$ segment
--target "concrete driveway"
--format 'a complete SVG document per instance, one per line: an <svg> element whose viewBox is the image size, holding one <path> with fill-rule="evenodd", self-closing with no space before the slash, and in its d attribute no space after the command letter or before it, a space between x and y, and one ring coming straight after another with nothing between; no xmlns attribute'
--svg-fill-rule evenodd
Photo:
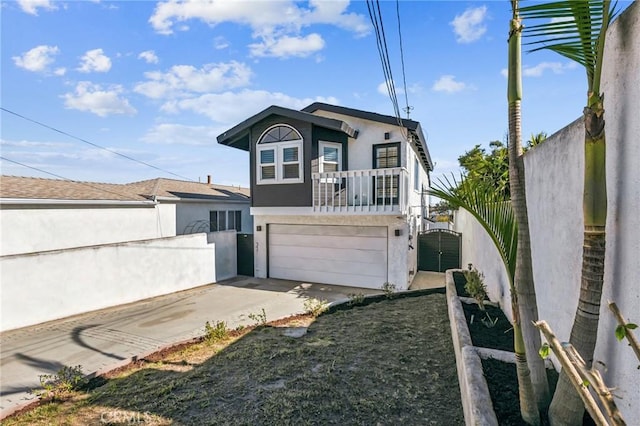
<svg viewBox="0 0 640 426"><path fill-rule="evenodd" d="M0 420L34 398L27 391L39 387L39 375L55 373L64 365L71 366L81 365L85 373L101 373L128 363L134 358L144 356L165 346L202 335L205 321L225 321L229 328L254 323L247 316L252 313L261 313L264 307L268 321L303 312L304 300L311 298L333 301L343 299L354 293L371 294L375 290L249 277L239 277L220 283L64 319L0 334L1 352L0 375Z"/></svg>

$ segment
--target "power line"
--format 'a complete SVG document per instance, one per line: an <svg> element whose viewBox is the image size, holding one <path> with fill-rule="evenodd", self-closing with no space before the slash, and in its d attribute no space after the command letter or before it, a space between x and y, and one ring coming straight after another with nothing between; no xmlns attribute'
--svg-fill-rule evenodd
<svg viewBox="0 0 640 426"><path fill-rule="evenodd" d="M391 100L395 116L399 120L400 116L396 92L392 74L384 30L379 1L374 4L373 0L367 0L367 5L369 14L375 33L378 51L382 67L388 94Z"/></svg>
<svg viewBox="0 0 640 426"><path fill-rule="evenodd" d="M396 0L396 12L398 24L398 28L400 51L402 70L403 84L404 90L406 107L404 109L407 114L408 120L410 116L410 112L414 107L409 106L408 95L406 80L405 68L403 48L401 25L400 11L399 4L399 0Z"/></svg>
<svg viewBox="0 0 640 426"><path fill-rule="evenodd" d="M43 173L63 180L76 183L85 186L89 187L96 190L113 194L117 195L121 197L130 198L132 195L127 195L96 186L90 184L90 183L73 180L63 176L32 166L8 158L0 155L0 159L11 163Z"/></svg>
<svg viewBox="0 0 640 426"><path fill-rule="evenodd" d="M0 107L1 110L8 113L43 127L79 141L89 145L116 155L154 169L180 178L184 180L195 181L191 179L142 161L108 148L99 145L56 128L7 109L3 107Z"/></svg>
<svg viewBox="0 0 640 426"><path fill-rule="evenodd" d="M400 112L397 95L393 78L384 28L379 0L375 0L375 8L374 5L374 0L367 0L367 5L371 21L374 28L378 50L382 66L388 93L391 100L397 122L403 137L408 140L409 136L405 131L404 124ZM406 93L406 82L405 84L405 95ZM403 69L403 79L404 77L404 67Z"/></svg>

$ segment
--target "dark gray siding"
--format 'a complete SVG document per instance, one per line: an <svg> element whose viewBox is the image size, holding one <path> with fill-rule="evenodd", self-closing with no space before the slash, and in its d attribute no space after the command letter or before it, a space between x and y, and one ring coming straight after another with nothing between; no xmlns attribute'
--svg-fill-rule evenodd
<svg viewBox="0 0 640 426"><path fill-rule="evenodd" d="M343 170L347 169L348 160L347 151L348 136L341 132L315 126L310 123L282 116L272 115L251 127L250 136L250 169L252 207L312 207L312 173L318 171L318 140L342 143L343 147L342 157L343 161ZM255 148L259 137L265 130L276 124L287 124L295 128L303 137L303 169L304 183L288 184L256 185L256 167Z"/></svg>
<svg viewBox="0 0 640 426"><path fill-rule="evenodd" d="M309 123L281 116L273 115L254 125L251 129L250 158L252 207L307 207L312 205L311 170L310 166L312 153L312 125ZM289 184L256 185L256 168L255 149L258 139L266 129L277 124L287 124L295 128L303 137L303 165L304 183Z"/></svg>

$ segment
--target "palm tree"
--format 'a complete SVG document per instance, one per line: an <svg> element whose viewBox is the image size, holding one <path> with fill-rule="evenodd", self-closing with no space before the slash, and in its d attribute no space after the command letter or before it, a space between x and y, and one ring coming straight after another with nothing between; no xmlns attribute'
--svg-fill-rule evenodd
<svg viewBox="0 0 640 426"><path fill-rule="evenodd" d="M521 16L527 20L544 19L546 23L530 26L524 30L524 35L535 39L529 44L535 47L531 51L545 49L552 50L582 65L586 70L588 86L587 104L583 111L585 131L585 166L583 199L584 231L581 287L578 305L569 341L577 350L589 367L592 362L596 342L603 282L605 251L605 230L607 211L605 147L605 129L603 95L600 91L603 56L607 29L615 13L610 0L590 0L570 1L552 2L520 8ZM561 374L550 408L549 414L552 424L582 424L584 406L565 374Z"/></svg>
<svg viewBox="0 0 640 426"><path fill-rule="evenodd" d="M539 409L535 403L535 396L528 365L518 305L518 296L514 284L516 268L518 237L518 227L512 207L505 192L495 190L493 186L476 181L468 181L463 178L459 183L454 177L435 182L429 190L429 194L437 197L449 203L456 208L462 207L468 211L481 225L492 240L500 255L507 272L510 288L514 335L514 348L519 388L519 396L522 419L529 424L536 425L540 423ZM537 347L533 353L537 354Z"/></svg>
<svg viewBox="0 0 640 426"><path fill-rule="evenodd" d="M509 135L508 142L509 179L511 203L514 213L518 231L517 238L517 249L514 279L524 342L528 356L528 366L531 373L531 379L538 408L541 412L545 413L550 399L549 388L543 359L536 354L541 345L540 333L533 325L538 319L538 312L532 265L531 248L525 187L525 177L523 156L521 121L521 103L522 95L521 72L521 34L523 27L518 11L518 0L511 0L512 10L512 18L510 22L509 45L508 94Z"/></svg>

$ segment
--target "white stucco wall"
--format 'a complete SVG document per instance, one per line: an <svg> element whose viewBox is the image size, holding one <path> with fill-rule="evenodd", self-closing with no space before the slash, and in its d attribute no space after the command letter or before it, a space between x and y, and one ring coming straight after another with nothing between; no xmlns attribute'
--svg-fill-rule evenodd
<svg viewBox="0 0 640 426"><path fill-rule="evenodd" d="M56 251L0 257L0 279L2 286L0 326L2 331L22 327L81 313L187 289L215 282L214 244L208 244L206 234L194 234L184 236Z"/></svg>
<svg viewBox="0 0 640 426"><path fill-rule="evenodd" d="M388 234L388 282L394 284L399 291L407 288L410 282L409 272L407 268L408 260L409 231L407 222L403 219L399 219L395 216L381 215L357 215L347 216L337 215L315 216L285 215L255 215L254 220L254 226L261 226L263 230L254 232L254 268L256 277L267 278L267 224L338 225L369 226L387 226ZM395 229L401 230L401 236L395 237ZM379 288L377 285L371 288Z"/></svg>
<svg viewBox="0 0 640 426"><path fill-rule="evenodd" d="M147 205L138 205L134 207L86 205L73 204L64 206L38 205L4 205L0 209L0 255L6 255L121 242L175 236L176 232L175 206L171 204Z"/></svg>
<svg viewBox="0 0 640 426"><path fill-rule="evenodd" d="M210 211L215 210L238 210L242 211L242 222L241 233L252 233L253 225L253 220L250 214L250 203L230 203L218 202L196 201L183 201L176 203L176 231L178 235L184 234L186 227L197 221L203 220L208 222L210 219ZM207 230L203 232L208 232L208 228Z"/></svg>
<svg viewBox="0 0 640 426"><path fill-rule="evenodd" d="M215 281L217 282L237 276L237 235L236 231L232 230L230 231L224 231L209 233L207 235L207 242L215 244Z"/></svg>
<svg viewBox="0 0 640 426"><path fill-rule="evenodd" d="M617 342L614 335L616 323L606 304L608 300L615 301L629 321L638 323L640 319L640 291L638 265L640 253L640 139L640 27L640 5L635 1L615 22L608 34L603 73L603 88L606 112L608 217L604 287L595 359L604 362L607 368L604 377L608 386L617 388L615 393L621 397L616 402L627 422L640 418L640 394L637 382L637 360L628 344ZM527 193L534 273L540 318L548 321L561 341L568 341L579 295L583 234L582 199L584 164L584 128L580 119L558 132L525 155ZM482 236L466 213L460 211L456 220L457 230L463 232L463 248L462 265L472 262L485 273L486 281L494 293L503 288L497 253L490 255L492 248L489 239Z"/></svg>

